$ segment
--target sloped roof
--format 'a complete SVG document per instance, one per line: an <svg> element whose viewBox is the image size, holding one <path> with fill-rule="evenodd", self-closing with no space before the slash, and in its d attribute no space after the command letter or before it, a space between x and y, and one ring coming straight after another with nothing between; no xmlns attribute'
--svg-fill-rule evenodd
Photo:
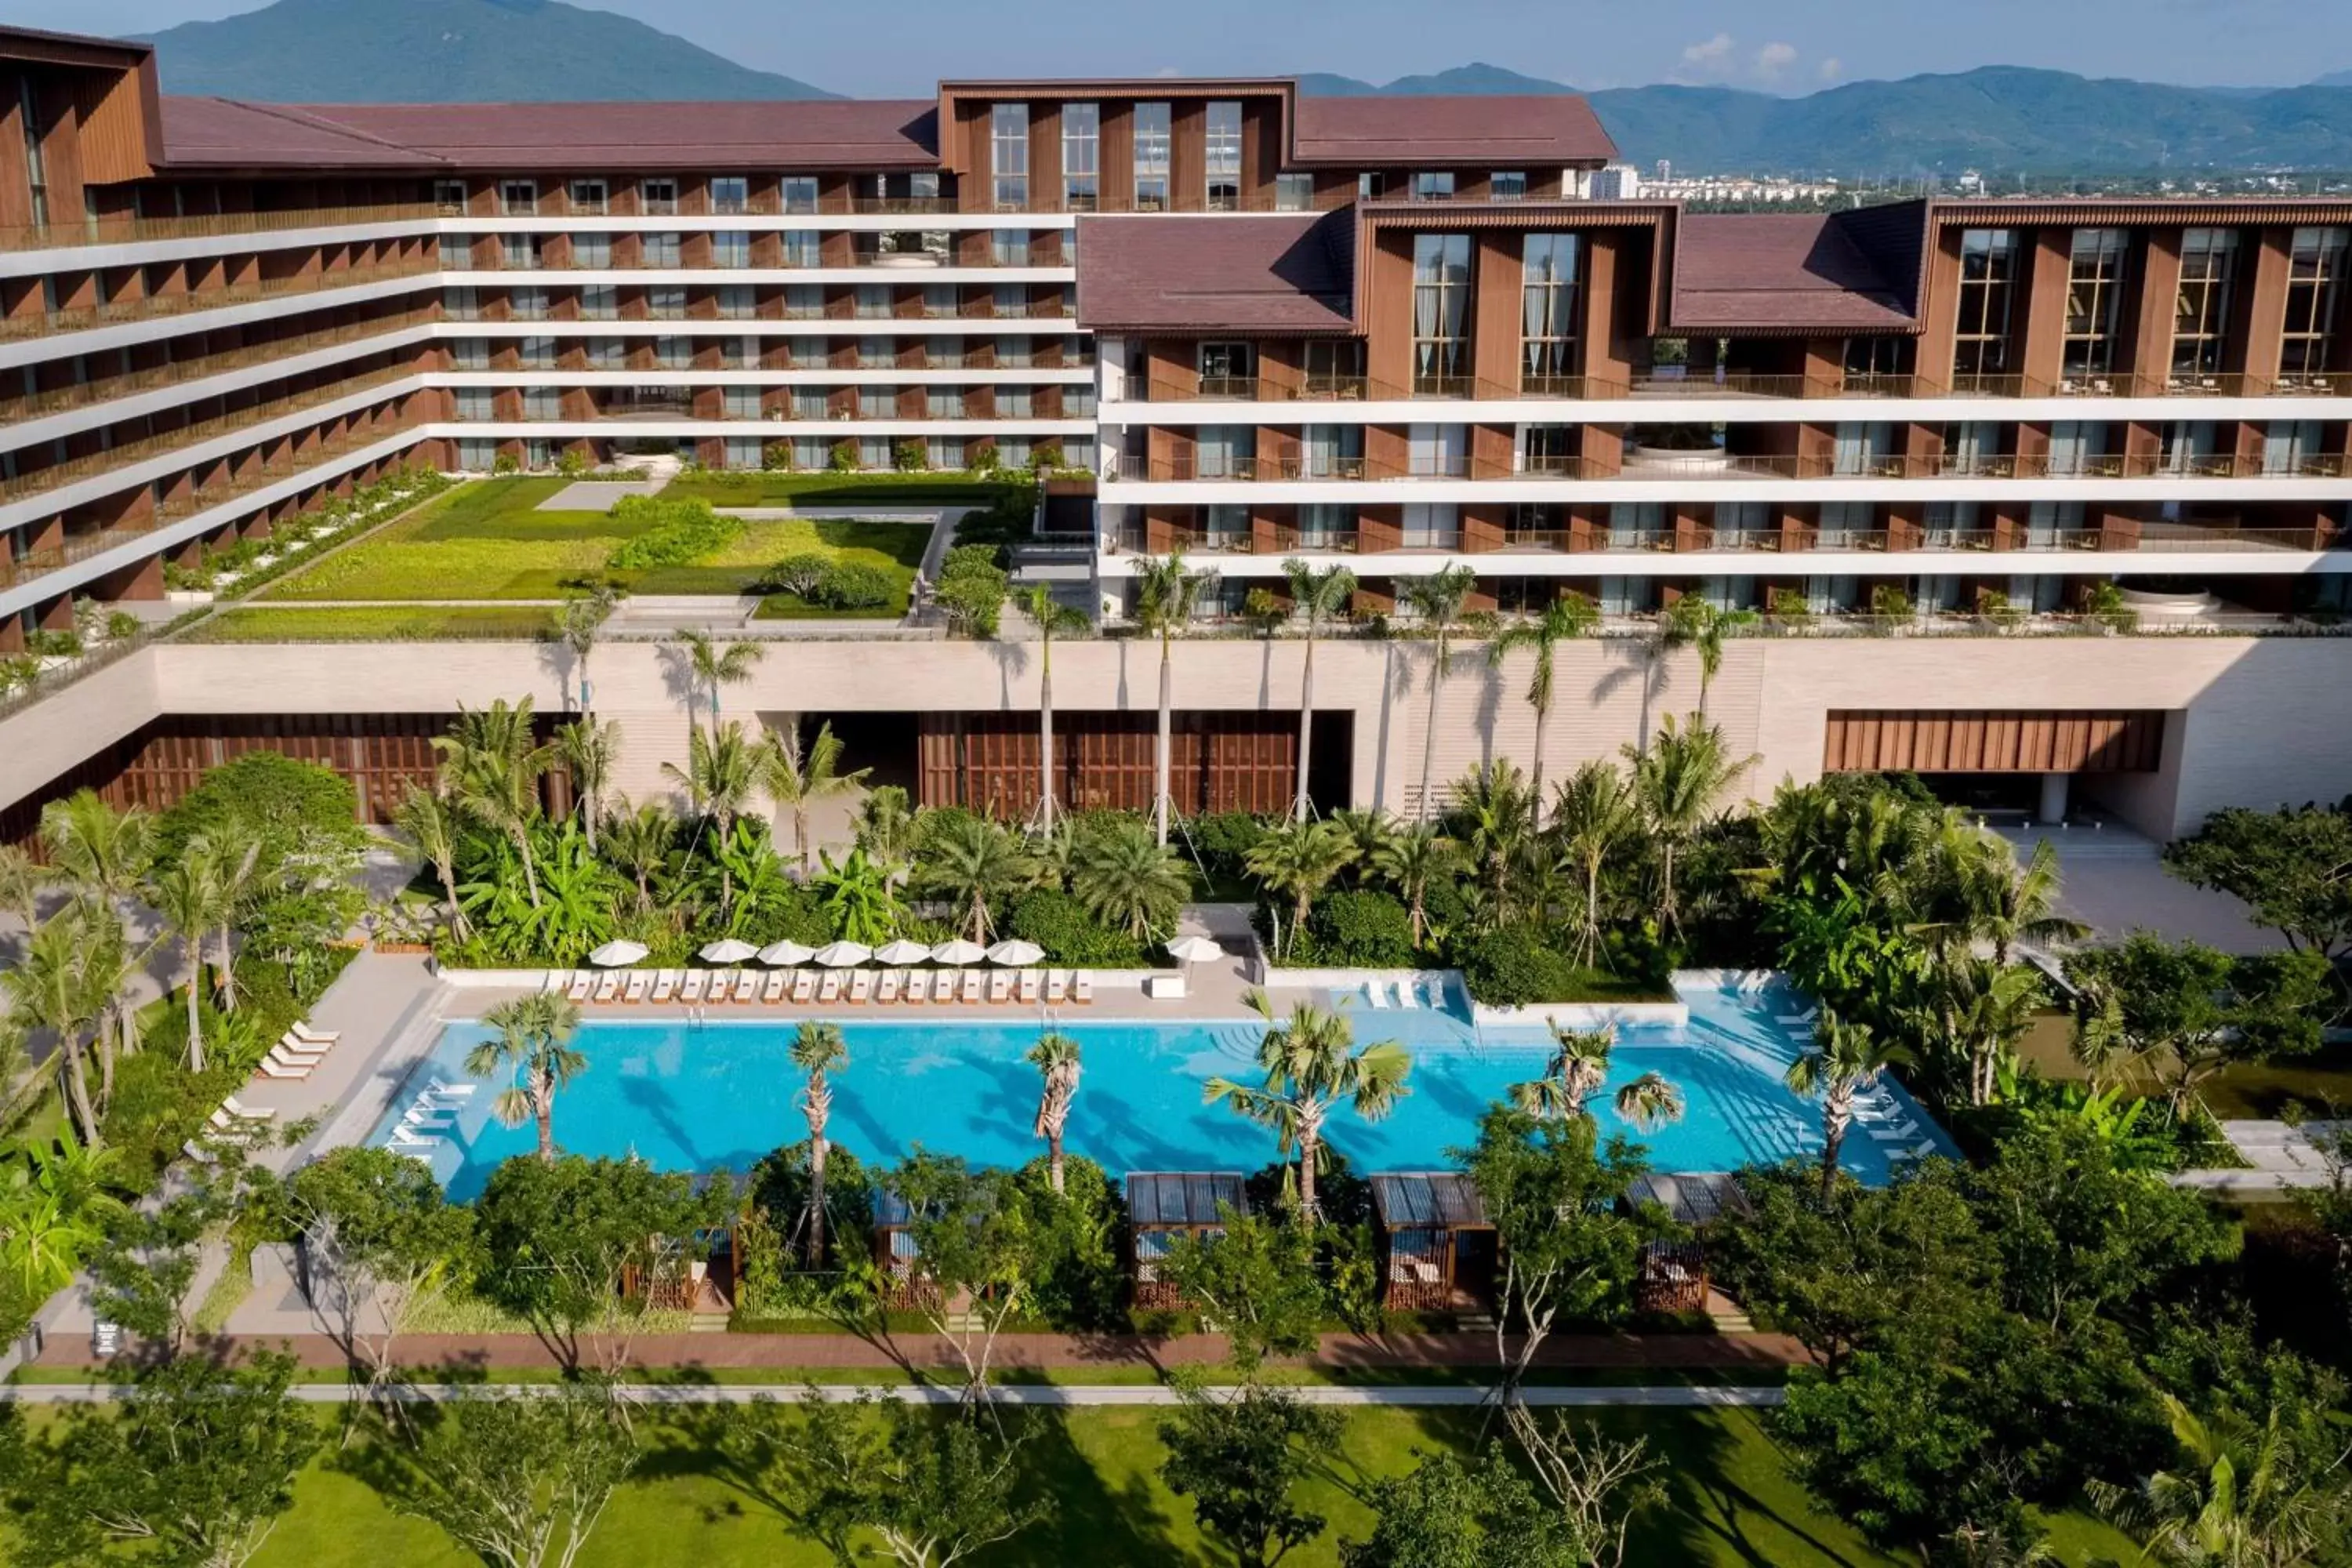
<svg viewBox="0 0 2352 1568"><path fill-rule="evenodd" d="M1684 214L1675 233L1671 317L1675 327L1748 331L1907 331L1916 328L1916 300L1835 214Z"/></svg>
<svg viewBox="0 0 2352 1568"><path fill-rule="evenodd" d="M1296 100L1294 142L1297 163L1376 166L1483 164L1503 167L1605 163L1616 156L1615 147L1584 98L1570 95L1468 95L1465 96L1302 97Z"/></svg>
<svg viewBox="0 0 2352 1568"><path fill-rule="evenodd" d="M1130 1221L1138 1226L1218 1226L1222 1221L1220 1204L1238 1214L1248 1213L1244 1177L1238 1173L1129 1173L1126 1188Z"/></svg>
<svg viewBox="0 0 2352 1568"><path fill-rule="evenodd" d="M336 124L300 109L215 98L167 96L162 100L164 161L172 166L429 168L437 163L428 154Z"/></svg>
<svg viewBox="0 0 2352 1568"><path fill-rule="evenodd" d="M1370 1177L1376 1215L1382 1226L1391 1229L1415 1228L1472 1229L1492 1228L1480 1194L1472 1178L1457 1172L1376 1173Z"/></svg>
<svg viewBox="0 0 2352 1568"><path fill-rule="evenodd" d="M1345 208L1322 214L1082 216L1078 221L1077 321L1088 330L1305 332L1347 331L1352 329L1354 212Z"/></svg>

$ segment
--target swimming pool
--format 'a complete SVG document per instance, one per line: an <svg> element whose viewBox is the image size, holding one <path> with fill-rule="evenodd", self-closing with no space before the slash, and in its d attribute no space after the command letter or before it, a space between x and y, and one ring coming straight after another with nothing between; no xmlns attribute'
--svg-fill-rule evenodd
<svg viewBox="0 0 2352 1568"><path fill-rule="evenodd" d="M806 1132L793 1100L803 1083L787 1055L797 1021L687 1023L593 1017L574 1038L589 1067L557 1097L555 1137L568 1152L639 1156L663 1168L738 1171ZM831 1137L866 1162L896 1163L919 1145L991 1166L1022 1163L1043 1151L1031 1134L1039 1078L1021 1058L1041 1031L1034 1016L1023 1022L919 1021L850 1013L840 1017L851 1060L835 1078ZM1780 1079L1806 1033L1803 1001L1777 984L1745 993L1731 985L1678 984L1691 1015L1687 1026L1636 1026L1621 1030L1608 1091L1649 1070L1679 1085L1687 1101L1684 1120L1645 1135L1619 1122L1602 1097L1602 1127L1638 1137L1661 1171L1714 1171L1819 1153L1819 1106L1790 1094ZM1118 1175L1131 1170L1255 1169L1276 1157L1274 1135L1222 1107L1202 1103L1202 1081L1219 1074L1255 1083L1258 1020L1102 1021L1066 1010L1058 1026L1082 1044L1085 1073L1066 1133L1067 1147ZM1446 1150L1470 1142L1477 1115L1511 1083L1540 1074L1551 1045L1542 1027L1476 1027L1453 1008L1370 1009L1347 1002L1359 1041L1395 1038L1412 1051L1412 1091L1385 1121L1369 1125L1343 1108L1330 1121L1328 1139L1360 1171L1443 1167ZM533 1127L505 1128L489 1112L498 1085L484 1082L473 1094L447 1098L422 1154L455 1197L474 1197L498 1163L536 1147ZM1865 1100L1841 1163L1864 1182L1885 1182L1895 1162L1916 1152L1954 1152L1943 1131L1897 1086L1888 1082ZM475 1022L451 1022L370 1137L379 1144L436 1084L467 1084L462 1058L488 1032Z"/></svg>

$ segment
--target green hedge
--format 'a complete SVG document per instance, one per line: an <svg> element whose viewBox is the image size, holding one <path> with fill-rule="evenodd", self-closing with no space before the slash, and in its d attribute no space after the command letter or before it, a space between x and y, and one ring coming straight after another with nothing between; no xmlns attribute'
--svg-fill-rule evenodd
<svg viewBox="0 0 2352 1568"><path fill-rule="evenodd" d="M1041 889L1024 896L1013 907L1009 923L1013 936L1034 942L1045 950L1047 962L1056 965L1106 969L1140 968L1145 962L1142 945L1124 931L1109 928L1095 919L1074 896L1057 889Z"/></svg>
<svg viewBox="0 0 2352 1568"><path fill-rule="evenodd" d="M1566 954L1566 933L1523 924L1488 931L1464 943L1454 955L1473 999L1487 1005L1506 1006L1559 1003L1672 1000L1672 990L1627 970L1623 974L1602 973L1579 965Z"/></svg>
<svg viewBox="0 0 2352 1568"><path fill-rule="evenodd" d="M631 496L615 504L610 515L616 524L645 530L614 548L605 563L612 571L687 566L722 549L742 531L742 520L719 515L700 500L671 500L661 497Z"/></svg>

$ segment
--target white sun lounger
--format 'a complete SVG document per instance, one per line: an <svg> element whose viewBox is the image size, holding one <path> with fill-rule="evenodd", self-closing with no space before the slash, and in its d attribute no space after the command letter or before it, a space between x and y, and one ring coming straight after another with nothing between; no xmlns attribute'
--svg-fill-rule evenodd
<svg viewBox="0 0 2352 1568"><path fill-rule="evenodd" d="M959 1000L965 1005L976 1005L982 1003L984 994L984 982L982 972L975 969L966 969L962 973Z"/></svg>
<svg viewBox="0 0 2352 1568"><path fill-rule="evenodd" d="M850 980L847 999L850 1003L862 1005L871 1001L875 975L872 971L861 968L854 972Z"/></svg>
<svg viewBox="0 0 2352 1568"><path fill-rule="evenodd" d="M1038 970L1025 969L1020 972L1018 985L1018 1001L1024 1005L1035 1004L1043 994L1043 977Z"/></svg>
<svg viewBox="0 0 2352 1568"><path fill-rule="evenodd" d="M1389 1005L1385 982L1367 982L1364 989L1369 1006L1375 1008L1386 1008Z"/></svg>
<svg viewBox="0 0 2352 1568"><path fill-rule="evenodd" d="M929 972L918 969L908 972L901 999L908 1004L916 1005L926 1003L929 999L931 976Z"/></svg>
<svg viewBox="0 0 2352 1568"><path fill-rule="evenodd" d="M595 974L588 971L578 971L573 973L570 986L566 994L569 1000L577 1003L589 1001L597 980Z"/></svg>
<svg viewBox="0 0 2352 1568"><path fill-rule="evenodd" d="M315 1069L321 1060L320 1057L290 1050L282 1044L274 1047L264 1060L284 1068L298 1068L307 1071Z"/></svg>
<svg viewBox="0 0 2352 1568"><path fill-rule="evenodd" d="M609 1004L615 1000L619 993L621 979L617 973L606 972L598 978L592 999L594 1004Z"/></svg>
<svg viewBox="0 0 2352 1568"><path fill-rule="evenodd" d="M1081 970L1074 972L1073 982L1073 994L1075 1002L1080 1005L1091 1005L1094 999L1091 972Z"/></svg>
<svg viewBox="0 0 2352 1568"><path fill-rule="evenodd" d="M791 999L795 1004L807 1004L814 998L817 987L817 977L814 972L802 968L794 973L791 992Z"/></svg>
<svg viewBox="0 0 2352 1568"><path fill-rule="evenodd" d="M674 997L679 976L677 971L665 969L658 972L654 978L649 999L656 1004L668 1004Z"/></svg>
<svg viewBox="0 0 2352 1568"><path fill-rule="evenodd" d="M879 979L876 1001L880 1005L895 1004L899 1002L906 977L903 971L893 969L883 972Z"/></svg>
<svg viewBox="0 0 2352 1568"><path fill-rule="evenodd" d="M236 1095L232 1094L225 1099L222 1108L234 1116L250 1121L260 1121L274 1120L278 1113L276 1108L257 1108L246 1106Z"/></svg>
<svg viewBox="0 0 2352 1568"><path fill-rule="evenodd" d="M940 970L934 973L931 1000L940 1005L955 1002L960 977L959 972L952 970Z"/></svg>
<svg viewBox="0 0 2352 1568"><path fill-rule="evenodd" d="M842 976L838 971L828 970L824 973L818 988L816 998L820 1004L833 1004L841 996Z"/></svg>
<svg viewBox="0 0 2352 1568"><path fill-rule="evenodd" d="M572 972L567 970L550 970L544 973L541 988L542 993L562 993L571 984Z"/></svg>
<svg viewBox="0 0 2352 1568"><path fill-rule="evenodd" d="M626 1004L638 1005L643 1003L650 986L651 977L647 972L637 970L630 973L627 978L623 998Z"/></svg>
<svg viewBox="0 0 2352 1568"><path fill-rule="evenodd" d="M318 1030L300 1020L290 1025L288 1032L305 1041L321 1045L332 1045L341 1039L341 1031Z"/></svg>
<svg viewBox="0 0 2352 1568"><path fill-rule="evenodd" d="M209 1131L200 1135L219 1142L242 1145L249 1142L258 1131L257 1128L233 1116L224 1109L216 1109L208 1119L207 1125Z"/></svg>
<svg viewBox="0 0 2352 1568"><path fill-rule="evenodd" d="M1049 1004L1057 1005L1066 1001L1068 982L1067 972L1056 969L1049 972L1045 983L1045 997Z"/></svg>
<svg viewBox="0 0 2352 1568"><path fill-rule="evenodd" d="M479 1086L469 1082L451 1082L447 1080L435 1079L428 1091L436 1094L455 1097L472 1096Z"/></svg>
<svg viewBox="0 0 2352 1568"><path fill-rule="evenodd" d="M280 1037L276 1048L286 1056L314 1061L323 1058L332 1047L329 1045L304 1041L289 1033Z"/></svg>
<svg viewBox="0 0 2352 1568"><path fill-rule="evenodd" d="M698 969L691 969L686 972L680 985L679 999L687 1003L697 1003L702 1000L707 979L707 972Z"/></svg>
<svg viewBox="0 0 2352 1568"><path fill-rule="evenodd" d="M395 1127L385 1147L393 1149L409 1149L439 1146L446 1141L437 1135L415 1133L404 1128Z"/></svg>
<svg viewBox="0 0 2352 1568"><path fill-rule="evenodd" d="M1003 1004L1011 1000L1013 978L1009 971L998 970L989 975L987 985L987 1001L993 1005Z"/></svg>
<svg viewBox="0 0 2352 1568"><path fill-rule="evenodd" d="M184 1143L182 1152L191 1159L201 1164L211 1165L217 1163L218 1156L196 1139L192 1138Z"/></svg>
<svg viewBox="0 0 2352 1568"><path fill-rule="evenodd" d="M258 1065L258 1069L264 1077L281 1079L306 1079L314 1069L313 1065L308 1064L298 1067L289 1067L273 1059L266 1058Z"/></svg>
<svg viewBox="0 0 2352 1568"><path fill-rule="evenodd" d="M735 972L733 999L736 1004L749 1004L757 1000L765 975L761 971L740 970Z"/></svg>
<svg viewBox="0 0 2352 1568"><path fill-rule="evenodd" d="M787 975L782 970L771 972L765 976L761 988L761 1000L763 1005L780 1005L787 996L788 984Z"/></svg>

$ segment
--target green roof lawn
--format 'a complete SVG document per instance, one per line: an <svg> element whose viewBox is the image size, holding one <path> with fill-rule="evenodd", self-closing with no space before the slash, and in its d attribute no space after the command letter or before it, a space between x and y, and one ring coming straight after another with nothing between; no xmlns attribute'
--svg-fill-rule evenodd
<svg viewBox="0 0 2352 1568"><path fill-rule="evenodd" d="M768 566L790 555L814 552L882 567L908 587L930 537L929 528L909 523L815 520L750 520L734 542L708 560L686 566L608 574L604 564L613 550L634 532L600 512L536 510L571 481L557 477L481 480L460 488L417 512L279 581L257 597L278 603L333 601L404 602L562 598L568 584L587 576L611 577L638 595L735 595L746 592Z"/></svg>
<svg viewBox="0 0 2352 1568"><path fill-rule="evenodd" d="M719 507L753 507L788 504L906 506L987 505L1011 487L1005 483L944 475L931 476L882 473L707 472L680 475L663 490L665 497L703 499Z"/></svg>
<svg viewBox="0 0 2352 1568"><path fill-rule="evenodd" d="M523 605L510 606L368 605L320 606L276 605L229 608L195 626L182 637L184 641L206 643L257 643L317 641L393 641L444 638L536 639L553 635L556 615L549 607Z"/></svg>

